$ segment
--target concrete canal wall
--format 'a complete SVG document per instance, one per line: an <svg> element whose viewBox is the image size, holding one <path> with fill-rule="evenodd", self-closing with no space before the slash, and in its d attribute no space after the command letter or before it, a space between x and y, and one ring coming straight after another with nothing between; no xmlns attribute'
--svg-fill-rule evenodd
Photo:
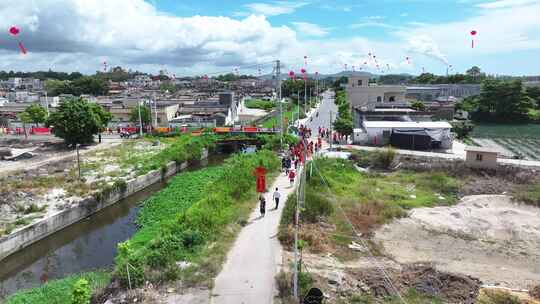
<svg viewBox="0 0 540 304"><path fill-rule="evenodd" d="M154 170L125 182L125 187L118 188L114 188L108 193L86 198L74 204L70 207L37 221L0 238L0 260L60 230L85 218L145 188L179 172L188 167L188 161L176 166L175 162L171 162L166 166L166 170ZM208 151L204 149L201 159L206 159L208 156ZM97 199L98 196L102 196Z"/></svg>

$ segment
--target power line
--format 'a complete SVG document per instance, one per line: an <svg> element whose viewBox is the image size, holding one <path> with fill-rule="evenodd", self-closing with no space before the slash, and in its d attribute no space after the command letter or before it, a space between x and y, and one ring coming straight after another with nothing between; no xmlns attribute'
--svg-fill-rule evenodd
<svg viewBox="0 0 540 304"><path fill-rule="evenodd" d="M358 239L366 249L370 259L375 266L383 275L383 280L388 286L395 294L397 294L401 302L407 304L406 302L397 288L392 282L389 275L384 268L384 266L380 264L372 253L370 248L366 242L360 235L355 227L352 223L339 203L338 203L335 195L330 188L326 180L319 169L316 162L315 163L315 158L311 161L315 166L315 168L321 178L329 193L332 197L335 204L341 212L349 225L353 231L355 235L357 235Z"/></svg>

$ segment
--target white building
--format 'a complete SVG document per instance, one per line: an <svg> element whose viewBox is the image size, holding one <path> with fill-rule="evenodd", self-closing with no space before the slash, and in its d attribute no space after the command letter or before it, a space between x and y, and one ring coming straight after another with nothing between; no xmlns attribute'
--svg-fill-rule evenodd
<svg viewBox="0 0 540 304"><path fill-rule="evenodd" d="M398 85L370 85L369 83L370 75L359 74L357 75L351 75L348 79L348 83L346 87L347 98L351 108L358 108L364 111L372 111L379 105L387 104L388 105L406 103L405 99L406 87Z"/></svg>
<svg viewBox="0 0 540 304"><path fill-rule="evenodd" d="M438 121L435 122L431 121L363 121L363 132L359 129L355 129L353 140L357 143L368 144L378 146L382 146L390 144L401 148L422 149L451 149L453 138L451 132L452 127L448 122Z"/></svg>

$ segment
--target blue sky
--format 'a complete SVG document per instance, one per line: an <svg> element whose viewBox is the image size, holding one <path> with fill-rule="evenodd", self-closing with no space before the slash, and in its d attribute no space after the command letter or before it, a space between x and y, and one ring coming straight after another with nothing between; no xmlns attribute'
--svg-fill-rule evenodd
<svg viewBox="0 0 540 304"><path fill-rule="evenodd" d="M150 72L162 69L178 75L198 75L239 70L244 73L270 72L270 61L280 59L288 69L298 71L304 64L303 55L308 56L308 70L312 72L331 73L353 68L378 73L405 73L418 74L423 70L443 75L450 66L450 73L462 72L474 64L491 74L540 75L540 0L383 0L355 1L349 0L327 1L313 0L273 1L259 0L250 1L104 0L3 0L0 4L0 27L8 27L16 23L22 30L20 37L31 51L27 56L20 55L8 34L0 39L0 54L5 59L0 62L0 69L23 69L30 70L47 68L93 72L104 62ZM471 48L470 30L478 30L475 48Z"/></svg>

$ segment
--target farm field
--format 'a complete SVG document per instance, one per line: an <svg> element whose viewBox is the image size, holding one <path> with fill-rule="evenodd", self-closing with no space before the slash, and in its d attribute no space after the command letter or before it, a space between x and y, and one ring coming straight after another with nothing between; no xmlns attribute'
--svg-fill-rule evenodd
<svg viewBox="0 0 540 304"><path fill-rule="evenodd" d="M540 124L514 124L510 125L506 124L477 124L474 129L471 137L473 138L489 139L516 155L525 159L536 160L540 160Z"/></svg>

